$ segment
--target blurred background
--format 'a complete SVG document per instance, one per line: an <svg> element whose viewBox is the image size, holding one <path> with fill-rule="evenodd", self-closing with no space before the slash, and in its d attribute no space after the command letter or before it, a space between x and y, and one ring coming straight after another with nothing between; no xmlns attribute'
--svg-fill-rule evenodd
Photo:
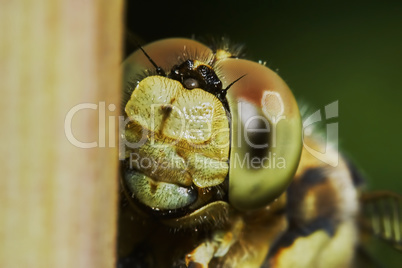
<svg viewBox="0 0 402 268"><path fill-rule="evenodd" d="M297 99L301 100L314 109L323 109L326 105L339 100L339 125L340 147L354 162L367 179L367 190L392 190L402 194L402 103L402 1L325 1L253 1L243 1L236 3L232 1L217 1L205 0L194 2L167 1L161 4L149 1L127 1L126 6L126 16L127 28L134 33L145 43L168 37L181 37L228 36L233 42L245 44L248 59L266 61L268 67L278 72L293 91ZM402 262L402 254L374 240L367 249L386 267L400 267ZM133 48L127 45L126 54L130 53Z"/></svg>

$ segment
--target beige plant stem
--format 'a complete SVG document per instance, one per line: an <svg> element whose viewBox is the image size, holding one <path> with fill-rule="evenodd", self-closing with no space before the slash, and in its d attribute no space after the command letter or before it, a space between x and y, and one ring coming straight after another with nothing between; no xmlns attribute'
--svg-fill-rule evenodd
<svg viewBox="0 0 402 268"><path fill-rule="evenodd" d="M43 0L34 1L24 0L14 1L0 0L0 118L1 126L0 137L1 151L0 172L0 267L27 267L31 268L60 267L97 267L115 267L115 247L118 182L117 178L118 156L117 129L120 93L120 74L123 1L65 1ZM71 109L82 103L92 103L93 107L79 110L72 116ZM95 148L79 148L77 141L87 143L96 141Z"/></svg>

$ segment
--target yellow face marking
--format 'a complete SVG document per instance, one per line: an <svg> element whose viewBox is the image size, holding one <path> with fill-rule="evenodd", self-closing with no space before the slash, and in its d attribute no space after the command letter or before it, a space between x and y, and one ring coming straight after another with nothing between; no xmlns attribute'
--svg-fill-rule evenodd
<svg viewBox="0 0 402 268"><path fill-rule="evenodd" d="M205 187L217 185L223 182L228 173L229 139L229 124L225 109L222 104L215 96L198 88L190 90L184 88L178 81L158 76L152 76L144 79L138 84L125 108L126 113L131 120L126 127L126 140L134 145L127 150L131 153L136 153L142 159L148 159L155 165L151 168L138 166L136 169L155 180L179 184L188 186L192 182L199 187ZM163 163L172 163L171 166L164 166Z"/></svg>

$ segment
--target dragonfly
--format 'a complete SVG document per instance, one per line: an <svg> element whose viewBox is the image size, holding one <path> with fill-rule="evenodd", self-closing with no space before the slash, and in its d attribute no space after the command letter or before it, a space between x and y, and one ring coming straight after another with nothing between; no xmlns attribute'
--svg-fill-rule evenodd
<svg viewBox="0 0 402 268"><path fill-rule="evenodd" d="M361 232L375 234L399 251L402 247L401 195L389 192L365 192L361 190L365 182L359 170L328 141L323 140L323 130L308 126L315 117L304 115L292 92L280 76L263 64L246 60L241 46L231 44L224 38L207 45L193 39L169 38L141 46L124 60L122 112L124 119L121 129L120 164L121 192L118 246L118 268L142 267L356 267L373 263L368 257L360 257ZM337 105L325 106L325 113L331 117L337 114Z"/></svg>

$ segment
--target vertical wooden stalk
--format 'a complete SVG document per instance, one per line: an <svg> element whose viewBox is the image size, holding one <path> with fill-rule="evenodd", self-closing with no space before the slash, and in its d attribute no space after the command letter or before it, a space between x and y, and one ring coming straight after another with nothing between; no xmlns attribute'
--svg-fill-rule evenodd
<svg viewBox="0 0 402 268"><path fill-rule="evenodd" d="M117 195L117 170L118 162L116 121L119 110L122 15L122 1L80 0L64 1L45 0L31 1L27 0L13 1L1 0L0 17L0 110L1 126L0 137L1 151L0 172L0 267L97 267L114 267L115 250Z"/></svg>

